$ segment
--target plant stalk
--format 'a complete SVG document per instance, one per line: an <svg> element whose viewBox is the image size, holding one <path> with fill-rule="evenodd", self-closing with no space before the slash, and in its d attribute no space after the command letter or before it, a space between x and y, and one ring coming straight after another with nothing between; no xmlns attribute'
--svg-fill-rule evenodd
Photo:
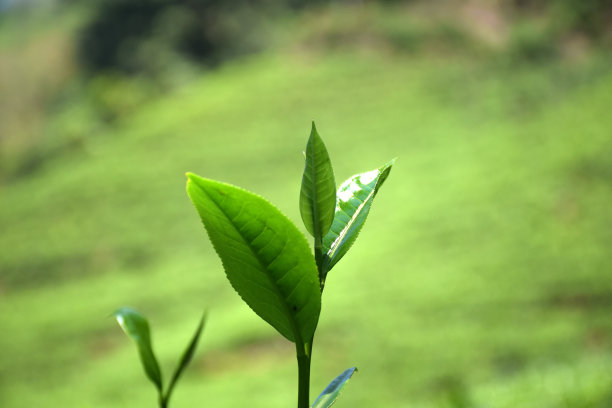
<svg viewBox="0 0 612 408"><path fill-rule="evenodd" d="M298 408L309 408L309 399L310 377L311 360L312 342L305 345L296 344L298 367Z"/></svg>
<svg viewBox="0 0 612 408"><path fill-rule="evenodd" d="M311 359L312 355L313 339L309 342L304 344L300 341L296 342L296 350L298 366L298 408L310 408L309 397ZM314 235L314 253L317 270L319 275L319 279L322 291L324 286L323 265L323 257L322 238L320 234L316 233Z"/></svg>
<svg viewBox="0 0 612 408"><path fill-rule="evenodd" d="M318 272L320 285L322 290L324 286L324 281L325 277L323 275L323 256L322 237L315 237L314 242L314 253L316 265Z"/></svg>

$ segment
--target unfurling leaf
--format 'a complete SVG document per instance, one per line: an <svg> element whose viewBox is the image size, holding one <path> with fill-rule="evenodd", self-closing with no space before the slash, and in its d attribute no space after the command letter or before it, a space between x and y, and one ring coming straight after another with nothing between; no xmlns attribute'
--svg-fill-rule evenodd
<svg viewBox="0 0 612 408"><path fill-rule="evenodd" d="M299 206L302 219L307 230L316 240L321 240L331 227L334 216L336 200L336 189L333 171L330 159L324 143L319 135L313 122L310 136L307 142L305 164L301 186Z"/></svg>
<svg viewBox="0 0 612 408"><path fill-rule="evenodd" d="M335 214L332 226L323 240L324 257L323 262L323 278L346 253L355 241L368 215L375 196L389 174L394 161L393 160L378 169L355 175L344 182L338 189Z"/></svg>
<svg viewBox="0 0 612 408"><path fill-rule="evenodd" d="M333 380L324 390L317 398L313 403L312 408L327 408L331 406L336 400L339 396L342 389L347 383L348 381L357 370L355 366L346 370Z"/></svg>
<svg viewBox="0 0 612 408"><path fill-rule="evenodd" d="M135 341L147 377L154 383L160 395L162 391L162 381L161 372L152 348L150 336L150 331L148 322L145 317L135 310L127 307L122 307L115 312L114 315L117 321L126 334Z"/></svg>
<svg viewBox="0 0 612 408"><path fill-rule="evenodd" d="M260 196L231 185L203 178L193 174L188 174L187 191L202 220L212 244L219 255L230 283L247 304L261 317L288 339L299 344L305 344L312 340L317 325L321 304L321 296L317 268L305 238L294 225L276 208Z"/></svg>

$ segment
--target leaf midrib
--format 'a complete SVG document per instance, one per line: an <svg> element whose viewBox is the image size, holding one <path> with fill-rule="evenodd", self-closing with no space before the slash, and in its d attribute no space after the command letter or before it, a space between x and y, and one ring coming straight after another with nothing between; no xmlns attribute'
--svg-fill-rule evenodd
<svg viewBox="0 0 612 408"><path fill-rule="evenodd" d="M316 150L314 146L315 142L314 139L310 148L311 152L311 159L309 164L313 189L312 188L311 205L313 216L313 233L315 240L323 234L321 234L320 221L318 207L318 186L316 172L316 167L314 164L316 160Z"/></svg>

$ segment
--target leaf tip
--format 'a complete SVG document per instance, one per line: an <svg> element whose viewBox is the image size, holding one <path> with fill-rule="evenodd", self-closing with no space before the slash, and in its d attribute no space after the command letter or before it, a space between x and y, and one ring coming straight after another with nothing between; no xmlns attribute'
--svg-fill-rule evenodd
<svg viewBox="0 0 612 408"><path fill-rule="evenodd" d="M318 133L314 120L313 120L311 124L311 138L314 135L318 135Z"/></svg>
<svg viewBox="0 0 612 408"><path fill-rule="evenodd" d="M191 172L186 172L185 174L187 178L187 184L186 182L187 187L188 194L192 186L198 186L200 185L199 181L203 181L203 178Z"/></svg>
<svg viewBox="0 0 612 408"><path fill-rule="evenodd" d="M206 309L205 309L202 314L200 320L200 325L203 327L206 323L208 321L209 315L209 311Z"/></svg>
<svg viewBox="0 0 612 408"><path fill-rule="evenodd" d="M135 310L131 308L126 306L121 306L123 307L120 307L113 312L112 312L111 316L117 318L126 314L128 314L135 311Z"/></svg>

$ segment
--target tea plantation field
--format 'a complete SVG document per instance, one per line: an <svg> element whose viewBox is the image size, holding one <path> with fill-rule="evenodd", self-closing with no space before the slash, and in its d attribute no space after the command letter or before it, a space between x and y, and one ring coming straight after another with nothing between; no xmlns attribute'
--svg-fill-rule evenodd
<svg viewBox="0 0 612 408"><path fill-rule="evenodd" d="M312 393L316 395L337 374L354 364L359 368L336 407L402 407L577 408L612 407L612 71L609 58L602 56L583 61L542 64L510 64L458 56L404 56L383 52L285 52L237 60L179 89L145 102L110 128L94 130L71 152L0 188L0 407L154 407L156 402L152 388L143 375L133 347L110 316L118 306L129 305L147 314L153 326L153 342L167 373L189 338L203 309L211 311L198 354L174 395L173 406L280 408L295 404L297 381L293 346L255 316L231 288L185 192L186 171L238 185L267 197L305 232L299 216L298 203L304 148L313 118L330 152L338 184L352 174L377 167L394 157L398 159L355 246L328 277L313 359ZM88 130L87 118L75 111L70 120Z"/></svg>

